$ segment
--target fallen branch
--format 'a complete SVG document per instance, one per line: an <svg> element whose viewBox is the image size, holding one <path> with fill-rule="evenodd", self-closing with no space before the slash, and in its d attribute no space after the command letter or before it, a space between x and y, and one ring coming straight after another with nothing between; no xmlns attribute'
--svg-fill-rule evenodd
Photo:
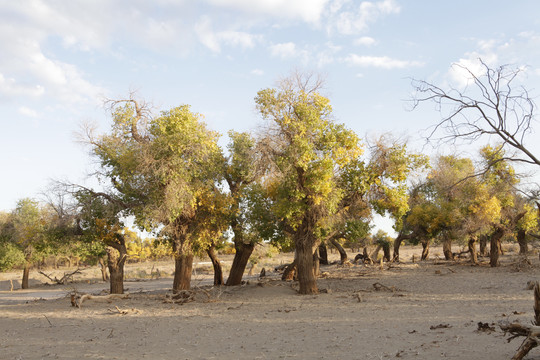
<svg viewBox="0 0 540 360"><path fill-rule="evenodd" d="M63 277L59 279L55 276L54 279L49 275L48 275L42 271L38 271L40 274L48 278L50 281L55 282L60 285L64 285L67 283L68 279L72 278L72 276L76 274L80 274L81 272L79 268L76 269L76 270L70 273L64 273L64 275Z"/></svg>
<svg viewBox="0 0 540 360"><path fill-rule="evenodd" d="M81 308L84 301L89 300L99 300L97 301L105 300L110 302L114 299L125 299L129 297L129 293L121 294L100 295L96 295L86 294L80 295L76 293L71 293L71 302L72 306L77 306L75 307Z"/></svg>
<svg viewBox="0 0 540 360"><path fill-rule="evenodd" d="M400 291L400 290L393 286L392 287L388 287L378 282L377 282L373 284L375 291L386 291L393 292Z"/></svg>
<svg viewBox="0 0 540 360"><path fill-rule="evenodd" d="M140 310L132 308L133 309L121 309L117 306L115 306L116 311L121 315L126 315L131 313L136 314L140 313ZM108 311L112 313L117 313L112 309L108 309Z"/></svg>
<svg viewBox="0 0 540 360"><path fill-rule="evenodd" d="M534 325L524 325L517 323L508 324L508 323L499 324L500 327L506 334L507 332L511 334L507 341L509 342L518 337L525 337L525 339L522 343L513 357L512 360L521 360L534 348L540 345L540 286L538 282L536 282L534 288L534 298L535 302L534 304L535 318Z"/></svg>

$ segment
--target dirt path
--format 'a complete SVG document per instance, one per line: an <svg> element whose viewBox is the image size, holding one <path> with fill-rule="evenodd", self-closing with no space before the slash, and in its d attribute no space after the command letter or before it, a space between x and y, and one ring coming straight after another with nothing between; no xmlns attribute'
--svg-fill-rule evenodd
<svg viewBox="0 0 540 360"><path fill-rule="evenodd" d="M519 344L519 339L509 344L495 323L506 320L527 323L532 319L532 292L526 289L526 281L538 279L540 264L536 258L530 258L531 265L521 266L517 258L507 257L507 264L495 270L485 266L474 267L464 264L428 262L420 264L401 264L380 270L378 266L324 267L327 277L319 280L321 294L314 296L298 296L295 290L296 284L267 279L260 281L253 279L245 286L226 288L201 287L196 293L196 301L182 305L165 303L171 279L126 283L132 292L129 299L115 300L111 303L88 300L81 309L71 307L68 298L26 301L0 301L0 358L13 359L321 359L435 359L442 358L465 359L510 359ZM50 290L39 289L39 297L45 294L66 292L60 286ZM492 332L478 331L478 322L487 323L496 329ZM528 359L540 359L540 350L534 349ZM89 289L103 288L103 284L92 284ZM23 292L15 291L10 296L25 296Z"/></svg>

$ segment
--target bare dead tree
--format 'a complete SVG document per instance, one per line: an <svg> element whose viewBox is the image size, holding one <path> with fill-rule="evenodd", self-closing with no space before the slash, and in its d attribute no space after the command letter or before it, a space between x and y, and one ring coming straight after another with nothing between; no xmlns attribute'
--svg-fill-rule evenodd
<svg viewBox="0 0 540 360"><path fill-rule="evenodd" d="M416 94L413 99L413 109L425 102L434 102L439 110L444 114L441 120L430 129L427 140L433 140L444 143L455 143L459 140L471 142L484 138L498 138L502 145L501 150L508 148L515 150L512 154L499 160L518 162L540 166L540 159L532 153L526 139L532 132L532 125L534 121L536 106L527 89L517 83L519 75L523 72L523 68L504 65L493 68L479 58L483 73L479 74L464 66L459 64L452 65L468 75L473 82L463 90L452 88L446 90L429 82L421 80L413 80L412 84Z"/></svg>

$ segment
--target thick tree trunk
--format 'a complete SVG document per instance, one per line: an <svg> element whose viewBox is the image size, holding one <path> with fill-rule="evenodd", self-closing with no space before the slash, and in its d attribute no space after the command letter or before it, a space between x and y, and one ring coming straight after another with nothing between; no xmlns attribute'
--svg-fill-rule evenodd
<svg viewBox="0 0 540 360"><path fill-rule="evenodd" d="M223 285L223 276L222 267L220 262L215 253L215 245L211 245L207 250L207 253L211 260L213 266L214 272L214 285L218 286Z"/></svg>
<svg viewBox="0 0 540 360"><path fill-rule="evenodd" d="M429 256L429 240L424 240L426 241L422 241L422 248L421 260L427 260Z"/></svg>
<svg viewBox="0 0 540 360"><path fill-rule="evenodd" d="M519 253L523 255L529 254L528 253L528 246L526 238L526 231L521 229L517 231L517 239L519 246L520 250Z"/></svg>
<svg viewBox="0 0 540 360"><path fill-rule="evenodd" d="M334 238L330 238L330 241L332 244L338 251L340 255L340 264L344 264L347 261L348 257L346 252L339 242Z"/></svg>
<svg viewBox="0 0 540 360"><path fill-rule="evenodd" d="M31 265L32 264L28 261L26 261L23 268L23 274L21 288L24 289L28 289L29 287L29 276Z"/></svg>
<svg viewBox="0 0 540 360"><path fill-rule="evenodd" d="M127 256L127 251L125 246L119 245L117 249L111 246L107 246L108 263L108 267L110 275L110 294L123 294L124 292L123 284L124 278L124 264L126 260Z"/></svg>
<svg viewBox="0 0 540 360"><path fill-rule="evenodd" d="M193 254L189 253L187 254L176 254L175 259L175 270L173 284L173 292L177 292L183 290L190 290L190 285L192 272L193 260Z"/></svg>
<svg viewBox="0 0 540 360"><path fill-rule="evenodd" d="M468 247L470 255L470 259L473 264L478 264L478 259L476 249L476 239L472 238L470 238L468 242Z"/></svg>
<svg viewBox="0 0 540 360"><path fill-rule="evenodd" d="M296 242L297 267L299 286L299 294L317 294L318 290L315 275L313 269L313 259L314 245L310 239L302 239Z"/></svg>
<svg viewBox="0 0 540 360"><path fill-rule="evenodd" d="M100 257L98 260L98 264L99 262L102 277L102 281L106 282L107 280L108 282L109 278L107 271L107 266L105 263L104 259Z"/></svg>
<svg viewBox="0 0 540 360"><path fill-rule="evenodd" d="M452 244L452 240L448 237L445 237L443 241L443 253L445 257L446 260L454 260L454 257L451 248Z"/></svg>
<svg viewBox="0 0 540 360"><path fill-rule="evenodd" d="M250 257L254 249L254 244L235 243L235 249L236 251L230 271L229 276L226 283L227 286L231 286L240 285L242 281L242 277Z"/></svg>
<svg viewBox="0 0 540 360"><path fill-rule="evenodd" d="M499 266L500 245L500 241L502 238L504 234L504 230L501 228L499 228L493 232L490 239L490 265L491 267L495 267Z"/></svg>
<svg viewBox="0 0 540 360"><path fill-rule="evenodd" d="M481 235L479 240L479 244L480 248L479 253L480 256L488 256L487 245L488 240L488 236L486 235Z"/></svg>
<svg viewBox="0 0 540 360"><path fill-rule="evenodd" d="M178 235L173 241L173 252L175 259L175 269L173 283L173 292L178 292L182 290L190 290L193 262L193 253L191 244L187 237L188 226L186 221L186 223L178 225L176 229Z"/></svg>
<svg viewBox="0 0 540 360"><path fill-rule="evenodd" d="M328 259L328 253L326 245L323 243L322 242L319 246L319 263L322 265L327 265L329 264Z"/></svg>

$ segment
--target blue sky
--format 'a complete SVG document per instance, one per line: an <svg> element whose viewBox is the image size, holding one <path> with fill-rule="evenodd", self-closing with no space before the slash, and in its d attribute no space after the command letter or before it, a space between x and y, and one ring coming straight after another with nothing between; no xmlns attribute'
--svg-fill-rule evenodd
<svg viewBox="0 0 540 360"><path fill-rule="evenodd" d="M410 78L425 79L440 84L461 84L464 78L450 68L454 62L475 68L479 56L490 65L511 64L527 67L522 80L535 97L540 76L540 3L534 0L499 1L471 0L442 1L400 0L365 1L341 0L121 0L48 0L0 1L0 161L2 168L0 179L0 210L11 210L20 198L38 196L51 179L68 179L74 182L82 182L91 167L88 149L76 142L76 134L82 122L95 122L101 131L108 130L109 118L103 107L103 98L125 98L130 91L137 90L137 96L151 102L156 110L189 103L194 111L204 114L209 126L225 135L229 129L252 130L262 123L252 100L258 90L273 86L278 79L294 70L319 72L327 78L325 93L331 100L336 118L363 136L373 136L390 131L398 136L407 137L413 146L420 146L422 131L441 117L429 104L412 112L407 109L411 91ZM429 149L424 152L444 152L450 149Z"/></svg>

